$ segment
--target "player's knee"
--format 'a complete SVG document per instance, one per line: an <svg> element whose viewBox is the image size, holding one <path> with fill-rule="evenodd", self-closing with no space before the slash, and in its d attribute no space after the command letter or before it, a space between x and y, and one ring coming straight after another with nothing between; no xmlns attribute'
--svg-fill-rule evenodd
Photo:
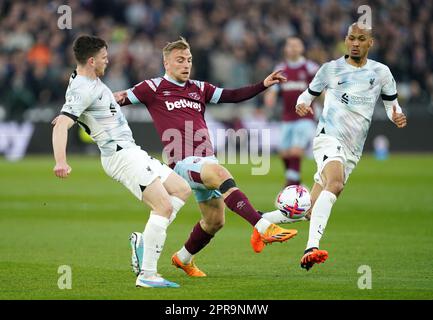
<svg viewBox="0 0 433 320"><path fill-rule="evenodd" d="M341 181L335 180L333 181L329 181L326 186L326 190L327 190L333 193L338 196L342 191L344 188L344 183Z"/></svg>
<svg viewBox="0 0 433 320"><path fill-rule="evenodd" d="M186 181L182 181L182 183L179 187L175 194L172 194L175 196L183 200L184 201L186 201L192 193L192 191L190 187Z"/></svg>
<svg viewBox="0 0 433 320"><path fill-rule="evenodd" d="M232 178L231 174L222 166L218 164L207 164L203 173L202 176L203 181L207 187L215 188L219 188L219 187L222 183L228 179Z"/></svg>
<svg viewBox="0 0 433 320"><path fill-rule="evenodd" d="M173 211L173 206L169 200L170 199L164 199L153 209L161 215L168 218L169 217L170 217Z"/></svg>

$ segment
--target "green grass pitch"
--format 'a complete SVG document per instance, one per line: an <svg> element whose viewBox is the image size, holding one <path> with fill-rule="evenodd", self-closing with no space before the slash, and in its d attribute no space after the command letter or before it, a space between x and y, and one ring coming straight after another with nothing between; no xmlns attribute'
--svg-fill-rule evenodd
<svg viewBox="0 0 433 320"><path fill-rule="evenodd" d="M255 254L248 243L252 227L230 211L226 211L226 225L196 259L197 264L209 275L205 279L191 279L169 264L171 254L183 245L192 227L199 219L198 207L192 196L169 229L166 244L159 263L159 272L168 279L182 285L177 289L135 289L135 278L130 269L130 253L128 237L132 231L142 231L147 220L149 211L122 186L104 174L98 157L70 157L69 162L73 169L72 175L66 180L56 179L52 173L53 161L51 157L30 157L14 164L0 160L0 299L229 299L433 299L433 155L393 155L386 161L378 161L366 154L351 176L348 185L334 207L321 247L329 251L330 257L326 263L316 266L308 272L300 268L299 261L306 244L309 223L303 222L289 226L299 230L298 236L286 243L267 246L261 254ZM276 196L282 185L282 165L277 157L273 157L270 174L263 176L250 176L250 165L227 165L240 187L258 210L271 210ZM72 268L72 290L58 289L58 267L65 264ZM368 265L372 272L372 289L358 289L358 267ZM308 159L302 167L306 186L311 187L315 163Z"/></svg>

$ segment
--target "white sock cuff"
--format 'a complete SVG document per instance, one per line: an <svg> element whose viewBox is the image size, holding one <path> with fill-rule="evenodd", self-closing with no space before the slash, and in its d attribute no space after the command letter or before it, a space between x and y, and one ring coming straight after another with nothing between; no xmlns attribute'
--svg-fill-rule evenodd
<svg viewBox="0 0 433 320"><path fill-rule="evenodd" d="M256 224L254 227L258 230L259 233L264 234L267 229L271 224L272 223L264 218L261 218Z"/></svg>
<svg viewBox="0 0 433 320"><path fill-rule="evenodd" d="M148 222L149 223L153 224L160 227L166 230L169 224L169 219L165 217L158 215L155 211L151 211L151 213Z"/></svg>
<svg viewBox="0 0 433 320"><path fill-rule="evenodd" d="M176 212L180 210L185 204L185 201L175 196L170 196L170 201L173 207L173 211Z"/></svg>
<svg viewBox="0 0 433 320"><path fill-rule="evenodd" d="M325 190L322 190L321 194L318 196L322 196L328 199L329 199L329 200L333 205L336 202L337 198L337 196L333 193L329 191Z"/></svg>

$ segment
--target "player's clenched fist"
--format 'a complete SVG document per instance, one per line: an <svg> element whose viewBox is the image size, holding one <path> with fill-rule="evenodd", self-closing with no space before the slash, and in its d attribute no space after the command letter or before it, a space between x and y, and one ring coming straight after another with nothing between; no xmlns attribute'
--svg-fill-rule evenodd
<svg viewBox="0 0 433 320"><path fill-rule="evenodd" d="M393 107L392 120L396 125L398 128L402 128L406 126L407 124L406 116L402 113L397 113L396 110L396 106L394 105Z"/></svg>
<svg viewBox="0 0 433 320"><path fill-rule="evenodd" d="M56 164L53 170L55 175L60 178L67 178L69 175L72 169L71 168L67 163L62 163L64 164Z"/></svg>
<svg viewBox="0 0 433 320"><path fill-rule="evenodd" d="M122 104L124 103L126 98L127 98L127 92L125 91L121 91L117 92L114 92L113 95L115 98L115 99L118 104Z"/></svg>
<svg viewBox="0 0 433 320"><path fill-rule="evenodd" d="M302 103L297 105L296 106L296 113L300 116L305 116L309 113L314 114L313 109L312 110L311 106L307 106L306 104Z"/></svg>

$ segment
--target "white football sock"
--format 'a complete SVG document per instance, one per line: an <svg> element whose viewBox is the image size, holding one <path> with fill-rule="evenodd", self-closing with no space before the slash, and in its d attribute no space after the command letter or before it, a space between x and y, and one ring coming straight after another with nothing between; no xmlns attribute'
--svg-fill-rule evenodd
<svg viewBox="0 0 433 320"><path fill-rule="evenodd" d="M271 224L271 222L263 218L261 218L256 224L254 227L255 227L260 234L264 234L265 232Z"/></svg>
<svg viewBox="0 0 433 320"><path fill-rule="evenodd" d="M173 207L173 211L169 219L169 224L171 224L176 217L177 214L180 209L184 206L185 202L179 198L174 196L170 196L170 201Z"/></svg>
<svg viewBox="0 0 433 320"><path fill-rule="evenodd" d="M319 248L319 243L322 236L325 230L331 211L333 205L337 199L336 195L324 189L320 194L315 203L312 209L309 231L309 238L306 249L310 248L315 247Z"/></svg>
<svg viewBox="0 0 433 320"><path fill-rule="evenodd" d="M183 264L187 264L191 263L193 256L191 253L189 253L187 249L183 246L177 253L177 255L180 260Z"/></svg>
<svg viewBox="0 0 433 320"><path fill-rule="evenodd" d="M293 223L308 220L304 217L298 219L294 219L290 218L285 215L279 210L274 210L274 211L263 213L262 216L265 219L275 224L289 223Z"/></svg>
<svg viewBox="0 0 433 320"><path fill-rule="evenodd" d="M141 270L145 277L149 277L157 275L157 263L163 249L166 237L166 230L169 224L169 219L159 215L155 214L152 210L151 213L143 233L143 257Z"/></svg>

